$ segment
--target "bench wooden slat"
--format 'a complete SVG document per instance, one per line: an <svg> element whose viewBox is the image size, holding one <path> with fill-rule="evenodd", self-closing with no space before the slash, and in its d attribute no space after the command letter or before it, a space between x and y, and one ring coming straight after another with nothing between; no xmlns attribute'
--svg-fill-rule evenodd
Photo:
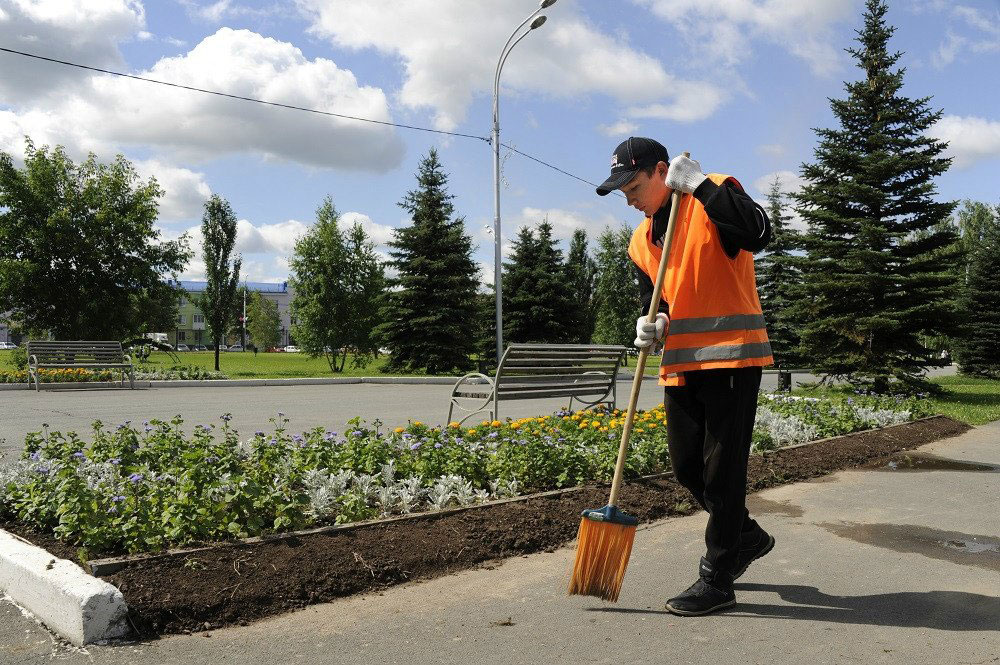
<svg viewBox="0 0 1000 665"><path fill-rule="evenodd" d="M504 373L495 383L499 385L504 385L508 383L563 383L568 382L572 377L574 381L586 381L591 382L600 381L606 384L613 380L611 373L578 374L528 374L524 375L510 374Z"/></svg>
<svg viewBox="0 0 1000 665"><path fill-rule="evenodd" d="M481 411L491 411L491 417L499 418L498 402L511 400L570 397L570 409L575 398L587 405L602 403L615 404L617 373L627 354L624 346L565 344L561 345L541 344L518 344L508 346L494 377L492 385L484 385L482 375L470 374L463 377L453 387L448 418L450 422L455 407L468 411L456 400L461 399L479 399L487 401L468 414L462 421Z"/></svg>
<svg viewBox="0 0 1000 665"><path fill-rule="evenodd" d="M26 352L29 357L29 381L34 378L36 390L40 390L39 369L72 369L77 368L122 370L122 385L127 372L131 386L134 390L134 368L129 357L125 353L120 342L114 341L102 341L72 340L70 341L29 341L26 345Z"/></svg>

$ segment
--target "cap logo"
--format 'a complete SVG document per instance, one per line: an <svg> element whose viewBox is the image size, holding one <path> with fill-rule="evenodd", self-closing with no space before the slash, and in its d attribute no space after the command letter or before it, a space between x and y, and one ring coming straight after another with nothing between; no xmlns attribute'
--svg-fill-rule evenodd
<svg viewBox="0 0 1000 665"><path fill-rule="evenodd" d="M616 153L615 152L612 156L611 161L611 167L614 168L614 167L619 166L618 158L618 154Z"/></svg>

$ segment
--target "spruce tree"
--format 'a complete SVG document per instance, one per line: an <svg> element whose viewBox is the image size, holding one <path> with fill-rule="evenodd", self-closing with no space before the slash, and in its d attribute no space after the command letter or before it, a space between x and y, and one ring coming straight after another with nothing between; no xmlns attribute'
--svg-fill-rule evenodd
<svg viewBox="0 0 1000 665"><path fill-rule="evenodd" d="M997 277L1000 273L1000 204L992 215L979 215L976 241L969 254L968 268L960 302L960 310L963 315L963 324L957 347L961 373L1000 379L1000 287L997 282Z"/></svg>
<svg viewBox="0 0 1000 665"><path fill-rule="evenodd" d="M464 218L453 219L453 196L447 192L447 175L440 164L436 150L431 149L418 165L417 188L408 192L399 205L411 215L412 225L394 230L394 238L390 243L390 264L398 274L391 281L381 309L382 322L377 329L383 345L390 348L391 357L385 368L389 371L425 371L432 374L466 368L476 345L476 301L478 268L472 258L472 242L464 228Z"/></svg>
<svg viewBox="0 0 1000 665"><path fill-rule="evenodd" d="M766 196L766 211L772 227L772 238L767 248L767 253L757 259L755 267L758 291L766 323L768 335L776 366L783 369L803 364L798 352L799 338L791 307L801 278L800 270L796 263L797 257L791 253L799 247L799 234L788 225L792 216L786 213L786 204L781 189L780 179L776 175Z"/></svg>
<svg viewBox="0 0 1000 665"><path fill-rule="evenodd" d="M617 229L608 228L599 236L596 257L598 275L596 289L598 305L593 341L599 344L631 345L635 333L635 322L640 313L640 298L635 265L626 252L633 232L624 225Z"/></svg>
<svg viewBox="0 0 1000 665"><path fill-rule="evenodd" d="M520 342L561 343L571 341L573 332L572 327L575 320L575 303L571 302L569 286L566 282L561 251L556 246L551 225L547 220L538 224L537 233L526 226L519 229L510 261L504 264L503 291L504 338L512 343Z"/></svg>
<svg viewBox="0 0 1000 665"><path fill-rule="evenodd" d="M802 173L807 183L797 196L798 210L810 225L803 239L808 258L803 263L803 293L796 306L802 326L802 349L813 369L829 378L844 378L856 386L881 392L933 390L934 386L923 376L926 368L944 364L922 341L953 329L957 321L948 299L953 285L952 267L957 255L954 232L941 225L955 205L950 202L936 202L933 178L947 170L951 160L941 156L947 145L925 133L942 115L928 107L929 98L911 99L900 95L905 69L892 69L902 54L888 52L888 42L895 29L884 20L887 9L884 0L867 0L864 29L857 32L859 47L847 49L865 74L861 80L846 84L847 99L830 101L841 128L815 130L821 141L815 151L816 162L802 165Z"/></svg>
<svg viewBox="0 0 1000 665"><path fill-rule="evenodd" d="M569 324L572 334L569 340L575 343L589 343L593 335L596 318L595 286L597 273L596 264L589 252L586 230L576 229L571 239L565 267L566 281L571 301L571 318Z"/></svg>

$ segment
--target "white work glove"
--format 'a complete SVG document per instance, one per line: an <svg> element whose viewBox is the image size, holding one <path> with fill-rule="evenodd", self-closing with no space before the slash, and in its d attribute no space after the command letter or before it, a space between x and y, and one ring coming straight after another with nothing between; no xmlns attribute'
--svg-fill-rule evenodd
<svg viewBox="0 0 1000 665"><path fill-rule="evenodd" d="M647 317L644 315L638 318L636 324L636 338L633 343L639 350L644 349L662 341L665 337L669 325L669 321L666 314L659 312L653 322L648 322Z"/></svg>
<svg viewBox="0 0 1000 665"><path fill-rule="evenodd" d="M698 161L689 158L682 155L678 155L670 161L665 184L672 190L676 190L685 193L693 193L706 178Z"/></svg>

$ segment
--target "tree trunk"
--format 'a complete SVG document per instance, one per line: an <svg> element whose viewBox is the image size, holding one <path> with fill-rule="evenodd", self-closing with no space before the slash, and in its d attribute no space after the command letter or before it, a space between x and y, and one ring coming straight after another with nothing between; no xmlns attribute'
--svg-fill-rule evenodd
<svg viewBox="0 0 1000 665"><path fill-rule="evenodd" d="M215 371L218 372L220 371L220 350L219 348L220 340L214 340L215 344L214 343L215 359Z"/></svg>

